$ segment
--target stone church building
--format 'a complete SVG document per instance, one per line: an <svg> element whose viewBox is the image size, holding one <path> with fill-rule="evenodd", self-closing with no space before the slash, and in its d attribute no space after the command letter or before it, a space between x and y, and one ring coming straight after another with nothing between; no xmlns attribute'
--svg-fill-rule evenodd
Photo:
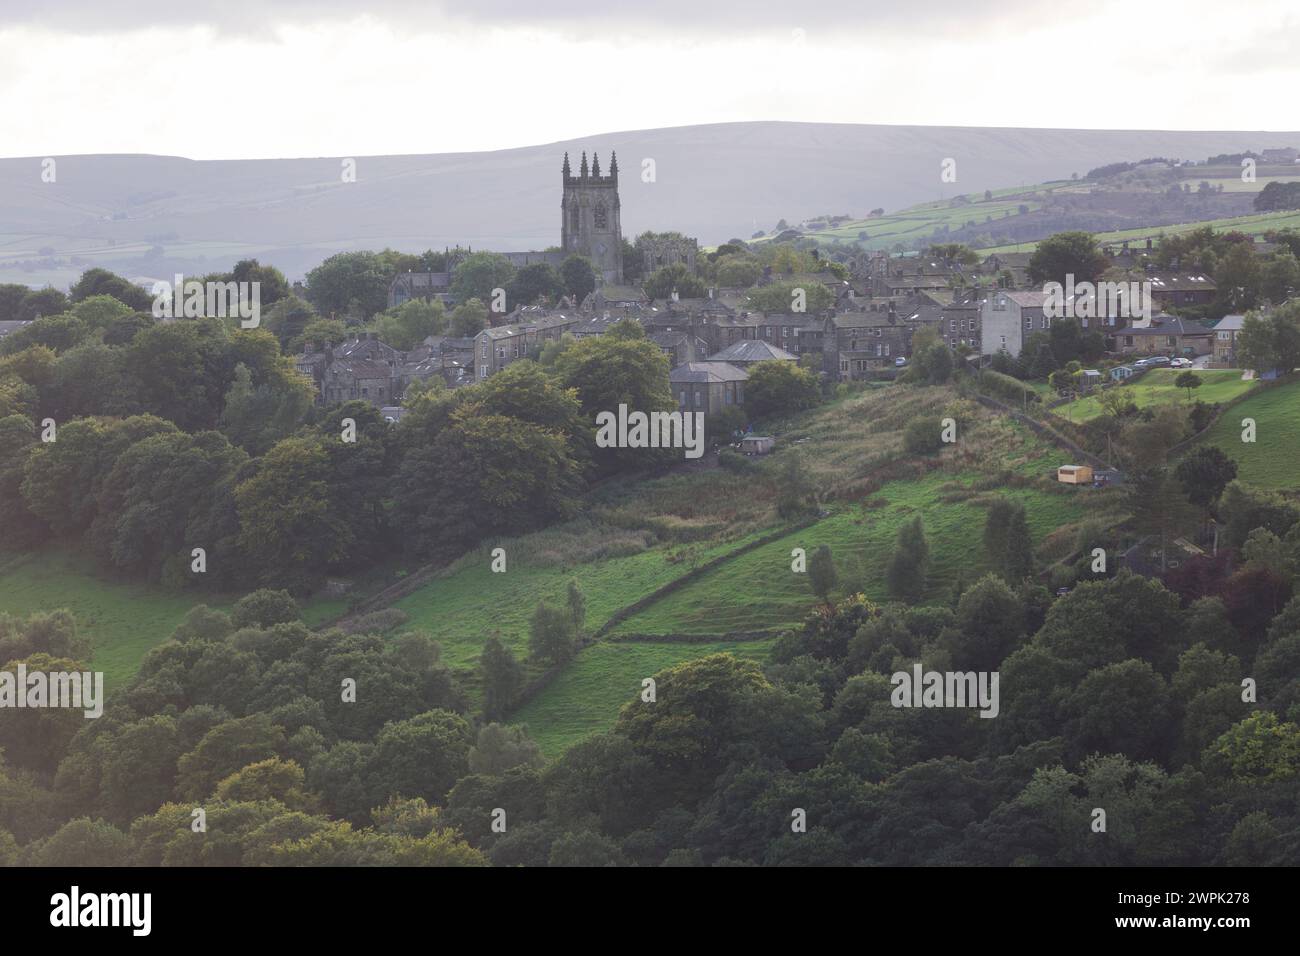
<svg viewBox="0 0 1300 956"><path fill-rule="evenodd" d="M608 174L602 176L598 158L594 153L590 169L584 150L577 176L572 174L569 157L565 154L562 170L563 189L561 246L565 255L578 254L589 258L597 274L606 283L617 285L623 282L623 259L618 186L618 168L616 154L612 152Z"/></svg>

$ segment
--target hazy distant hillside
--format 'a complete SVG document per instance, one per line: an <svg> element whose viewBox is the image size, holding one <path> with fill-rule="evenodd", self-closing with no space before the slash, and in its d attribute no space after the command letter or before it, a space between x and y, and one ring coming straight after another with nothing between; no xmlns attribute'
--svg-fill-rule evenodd
<svg viewBox="0 0 1300 956"><path fill-rule="evenodd" d="M540 249L559 242L560 163L564 152L597 151L606 165L611 148L618 151L622 176L622 225L629 238L646 229L678 229L710 244L819 213L864 214L965 193L1069 177L1108 162L1155 156L1202 159L1213 154L1300 144L1300 133L1107 131L877 126L762 122L609 133L572 141L493 152L357 158L357 183L340 182L341 158L201 162L165 156L123 155L57 157L57 182L42 183L40 157L0 161L0 280L62 285L89 265L104 265L131 276L225 268L242 256L260 256L296 278L333 251L388 246L413 251L459 243L502 250ZM957 160L957 183L940 183L940 163L948 156ZM643 183L640 169L645 158L655 160L656 181Z"/></svg>

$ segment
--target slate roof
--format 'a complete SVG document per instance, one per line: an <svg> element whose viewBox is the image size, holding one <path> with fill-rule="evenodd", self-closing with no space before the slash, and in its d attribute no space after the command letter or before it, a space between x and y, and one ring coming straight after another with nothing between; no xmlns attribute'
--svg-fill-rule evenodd
<svg viewBox="0 0 1300 956"><path fill-rule="evenodd" d="M779 347L762 340L740 340L708 358L708 362L721 362L725 363L736 362L753 363L772 360L789 361L797 361L799 357Z"/></svg>
<svg viewBox="0 0 1300 956"><path fill-rule="evenodd" d="M1170 315L1160 315L1152 317L1150 326L1126 328L1122 334L1143 336L1150 335L1211 335L1211 330L1199 322Z"/></svg>
<svg viewBox="0 0 1300 956"><path fill-rule="evenodd" d="M669 377L670 383L721 383L747 380L748 374L742 370L725 362L707 361L686 363L672 370Z"/></svg>

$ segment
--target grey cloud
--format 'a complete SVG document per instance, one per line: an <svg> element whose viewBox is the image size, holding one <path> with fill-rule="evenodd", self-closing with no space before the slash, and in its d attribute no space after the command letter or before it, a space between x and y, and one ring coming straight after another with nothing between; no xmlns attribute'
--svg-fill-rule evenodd
<svg viewBox="0 0 1300 956"><path fill-rule="evenodd" d="M172 0L136 0L108 5L101 0L6 0L1 32L8 26L42 26L80 34L108 33L154 27L212 26L226 32L257 35L281 23L314 23L348 20L364 14L401 28L405 32L431 32L449 24L492 26L549 26L583 33L662 32L694 39L804 29L808 43L816 43L817 31L866 33L957 34L988 29L994 23L1017 23L1023 28L1025 17L1054 16L1058 0L931 0L922 4L903 4L881 0L828 0L803 6L784 0L749 0L743 3L702 3L698 0L473 0L457 3L400 0L189 0L181 5Z"/></svg>

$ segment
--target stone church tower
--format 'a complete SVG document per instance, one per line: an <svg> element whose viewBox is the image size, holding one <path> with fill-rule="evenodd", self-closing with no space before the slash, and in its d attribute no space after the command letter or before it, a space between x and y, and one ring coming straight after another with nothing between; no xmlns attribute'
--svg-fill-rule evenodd
<svg viewBox="0 0 1300 956"><path fill-rule="evenodd" d="M568 156L566 151L562 171L563 187L562 210L562 248L565 254L576 254L589 257L598 277L608 284L622 284L623 278L622 243L618 186L618 169L616 155L612 153L609 174L602 177L598 159L594 154L590 170L584 150L578 175L572 175Z"/></svg>

